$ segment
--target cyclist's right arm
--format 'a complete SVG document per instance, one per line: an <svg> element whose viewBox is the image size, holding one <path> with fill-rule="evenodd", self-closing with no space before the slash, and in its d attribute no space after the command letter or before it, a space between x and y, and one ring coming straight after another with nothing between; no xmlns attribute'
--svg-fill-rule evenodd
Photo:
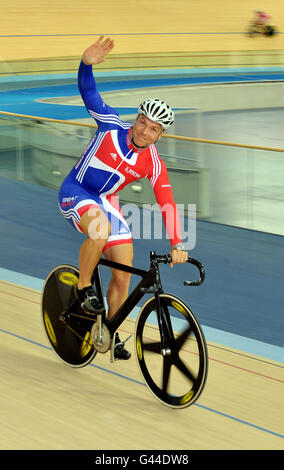
<svg viewBox="0 0 284 470"><path fill-rule="evenodd" d="M106 121L106 116L119 116L115 109L105 104L98 91L93 74L92 69L92 65L86 65L82 60L79 67L78 74L78 87L82 98L87 109L90 114L96 121L98 125L103 125Z"/></svg>
<svg viewBox="0 0 284 470"><path fill-rule="evenodd" d="M116 122L117 118L117 112L112 108L106 105L103 101L97 89L92 70L92 66L101 63L114 46L113 40L100 36L98 40L84 51L78 74L78 84L81 95L87 109L90 114L97 122L101 127L108 122L109 123L112 121ZM108 119L105 115L109 115Z"/></svg>

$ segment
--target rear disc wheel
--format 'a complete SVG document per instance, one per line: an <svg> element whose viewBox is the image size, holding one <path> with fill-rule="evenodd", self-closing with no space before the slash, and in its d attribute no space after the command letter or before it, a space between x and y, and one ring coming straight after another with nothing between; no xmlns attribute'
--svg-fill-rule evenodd
<svg viewBox="0 0 284 470"><path fill-rule="evenodd" d="M42 297L42 315L45 332L52 349L63 362L73 367L83 367L92 361L96 354L92 344L91 329L94 321L84 318L84 314L75 296L74 288L78 282L79 270L75 267L68 265L60 265L53 269L48 276L44 285Z"/></svg>

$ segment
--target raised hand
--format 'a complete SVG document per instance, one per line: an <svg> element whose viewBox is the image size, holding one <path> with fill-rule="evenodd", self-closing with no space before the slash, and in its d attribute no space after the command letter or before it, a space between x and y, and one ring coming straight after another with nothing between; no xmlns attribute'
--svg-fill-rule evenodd
<svg viewBox="0 0 284 470"><path fill-rule="evenodd" d="M106 55L111 51L114 46L114 41L109 38L105 39L104 40L104 36L100 36L96 43L93 44L85 50L85 51L82 58L84 63L87 65L94 65L103 62Z"/></svg>

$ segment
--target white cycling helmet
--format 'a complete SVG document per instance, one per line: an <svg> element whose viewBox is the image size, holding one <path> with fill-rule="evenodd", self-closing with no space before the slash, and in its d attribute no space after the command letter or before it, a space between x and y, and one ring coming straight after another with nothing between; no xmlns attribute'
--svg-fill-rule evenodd
<svg viewBox="0 0 284 470"><path fill-rule="evenodd" d="M174 122L174 113L169 105L168 106L165 102L158 99L153 99L149 98L151 99L147 99L141 103L138 109L138 113L144 115L151 120L159 124L165 129L172 125Z"/></svg>

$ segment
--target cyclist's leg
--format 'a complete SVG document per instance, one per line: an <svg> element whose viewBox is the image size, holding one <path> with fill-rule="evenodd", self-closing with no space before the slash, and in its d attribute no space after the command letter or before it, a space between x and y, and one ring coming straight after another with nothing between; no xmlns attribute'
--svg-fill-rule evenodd
<svg viewBox="0 0 284 470"><path fill-rule="evenodd" d="M110 254L108 256L114 256L114 260L131 264L132 260L132 238L130 230L122 214L119 206L117 197L114 195L107 197L100 195L89 194L77 185L71 184L64 184L61 189L59 198L59 202L61 213L74 225L77 230L86 234L88 238L83 243L80 250L79 263L80 277L79 275L78 289L81 290L91 286L91 280L93 272L103 252ZM122 276L119 283L120 289L123 294L118 300L114 300L117 295L117 274L115 274L111 282L110 293L113 286L113 294L110 294L110 315L114 314L115 306L122 303L126 296L124 292L128 291L129 280L128 282L124 276L124 281L127 281L127 286L122 287ZM126 244L131 246L128 250L124 250L124 254L120 255L117 247Z"/></svg>
<svg viewBox="0 0 284 470"><path fill-rule="evenodd" d="M104 200L104 206L108 213L111 224L111 232L103 251L106 258L112 261L132 266L133 254L133 250L132 235L128 225L124 218L119 205L118 200L116 195L112 195ZM131 274L126 272L112 269L112 277L107 291L108 311L108 318L112 317L127 297Z"/></svg>
<svg viewBox="0 0 284 470"><path fill-rule="evenodd" d="M108 312L108 318L110 319L126 299L128 295L129 284L130 282L131 274L123 271L112 269L112 276L108 288L107 292ZM132 266L133 254L133 244L128 242L126 243L112 246L106 249L104 252L105 257L110 260L116 262Z"/></svg>
<svg viewBox="0 0 284 470"><path fill-rule="evenodd" d="M76 288L76 295L80 302L81 306L91 314L97 314L103 312L104 308L92 287L92 276L95 268L101 256L110 232L110 224L106 215L98 206L92 204L92 207L82 214L80 220L80 227L82 231L87 237L81 245L79 253L79 279Z"/></svg>
<svg viewBox="0 0 284 470"><path fill-rule="evenodd" d="M107 292L108 314L108 320L112 317L127 298L131 274L126 272L115 269L112 269L112 275ZM133 257L133 245L127 239L127 243L121 243L118 245L113 245L105 250L104 254L106 258L112 261L124 264L131 266ZM128 360L131 356L130 352L124 347L124 342L122 342L117 331L114 340L114 358L119 359Z"/></svg>
<svg viewBox="0 0 284 470"><path fill-rule="evenodd" d="M99 195L91 195L79 186L71 182L65 182L61 188L59 196L59 207L62 214L78 231L87 235L87 239L81 245L79 256L79 268L80 272L79 279L77 286L77 294L82 306L91 312L99 312L102 308L92 288L92 284L91 280L93 272L105 246L110 232L110 223Z"/></svg>
<svg viewBox="0 0 284 470"><path fill-rule="evenodd" d="M107 243L103 251L106 258L115 262L132 266L133 252L132 236L129 228L121 212L116 196L113 196L105 201L104 206L107 210L111 221L111 233ZM107 292L108 314L108 320L112 317L127 298L131 274L117 269L112 269L112 275ZM128 360L131 356L130 352L124 348L124 344L119 337L118 332L116 332L114 339L114 358L119 359Z"/></svg>
<svg viewBox="0 0 284 470"><path fill-rule="evenodd" d="M94 206L82 215L80 221L80 226L88 238L81 245L79 256L79 270L80 272L78 284L78 289L82 289L87 286L91 285L91 278L94 270L101 256L110 233L110 224L106 216L102 210Z"/></svg>

